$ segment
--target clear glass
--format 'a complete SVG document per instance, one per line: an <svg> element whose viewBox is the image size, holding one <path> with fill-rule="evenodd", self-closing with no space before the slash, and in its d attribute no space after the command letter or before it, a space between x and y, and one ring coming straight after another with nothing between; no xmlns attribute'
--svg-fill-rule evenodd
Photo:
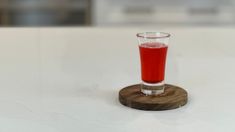
<svg viewBox="0 0 235 132"><path fill-rule="evenodd" d="M139 44L139 48L141 65L141 75L142 81L141 88L141 92L147 95L156 95L160 94L164 92L165 85L164 81L165 77L165 67L167 52L169 41L170 35L169 33L157 32L145 32L143 33L138 33L137 36Z"/></svg>

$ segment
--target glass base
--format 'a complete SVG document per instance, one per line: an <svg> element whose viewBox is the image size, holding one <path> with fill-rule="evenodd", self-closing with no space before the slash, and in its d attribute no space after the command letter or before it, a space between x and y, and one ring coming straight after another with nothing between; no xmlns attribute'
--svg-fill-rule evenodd
<svg viewBox="0 0 235 132"><path fill-rule="evenodd" d="M165 84L163 80L162 82L156 83L150 83L142 82L141 87L141 92L145 94L146 95L155 95L162 94L164 92Z"/></svg>

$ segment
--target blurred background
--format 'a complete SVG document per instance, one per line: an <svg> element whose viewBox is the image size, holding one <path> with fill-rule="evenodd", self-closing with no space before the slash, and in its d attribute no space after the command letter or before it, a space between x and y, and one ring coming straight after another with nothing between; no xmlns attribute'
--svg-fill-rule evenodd
<svg viewBox="0 0 235 132"><path fill-rule="evenodd" d="M231 25L235 25L235 0L0 0L0 26L76 26L184 26L207 25L213 25L218 26Z"/></svg>

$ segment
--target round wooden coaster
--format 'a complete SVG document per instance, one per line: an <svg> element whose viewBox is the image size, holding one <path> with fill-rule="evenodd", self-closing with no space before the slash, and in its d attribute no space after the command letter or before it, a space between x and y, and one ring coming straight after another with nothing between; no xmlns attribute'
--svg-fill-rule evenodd
<svg viewBox="0 0 235 132"><path fill-rule="evenodd" d="M147 95L143 94L140 90L141 85L140 84L136 84L136 85L129 86L124 88L119 91L119 99L120 103L128 107L129 107L142 110L150 110L154 111L167 110L178 108L185 105L187 102L187 92L183 89L179 87L173 85L167 84L165 86L165 91L163 94L157 95Z"/></svg>

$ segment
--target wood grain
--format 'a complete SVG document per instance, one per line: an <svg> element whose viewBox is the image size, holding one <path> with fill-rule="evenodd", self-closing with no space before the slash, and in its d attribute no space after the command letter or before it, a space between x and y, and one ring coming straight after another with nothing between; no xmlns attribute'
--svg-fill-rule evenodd
<svg viewBox="0 0 235 132"><path fill-rule="evenodd" d="M187 103L187 99L188 97L187 92L183 89L177 86L166 84L164 93L159 95L147 95L143 94L140 90L141 85L140 84L136 84L136 85L129 86L124 88L119 91L119 99L120 103L128 107L129 107L142 110L150 110L154 111L167 110L178 108L185 105Z"/></svg>

